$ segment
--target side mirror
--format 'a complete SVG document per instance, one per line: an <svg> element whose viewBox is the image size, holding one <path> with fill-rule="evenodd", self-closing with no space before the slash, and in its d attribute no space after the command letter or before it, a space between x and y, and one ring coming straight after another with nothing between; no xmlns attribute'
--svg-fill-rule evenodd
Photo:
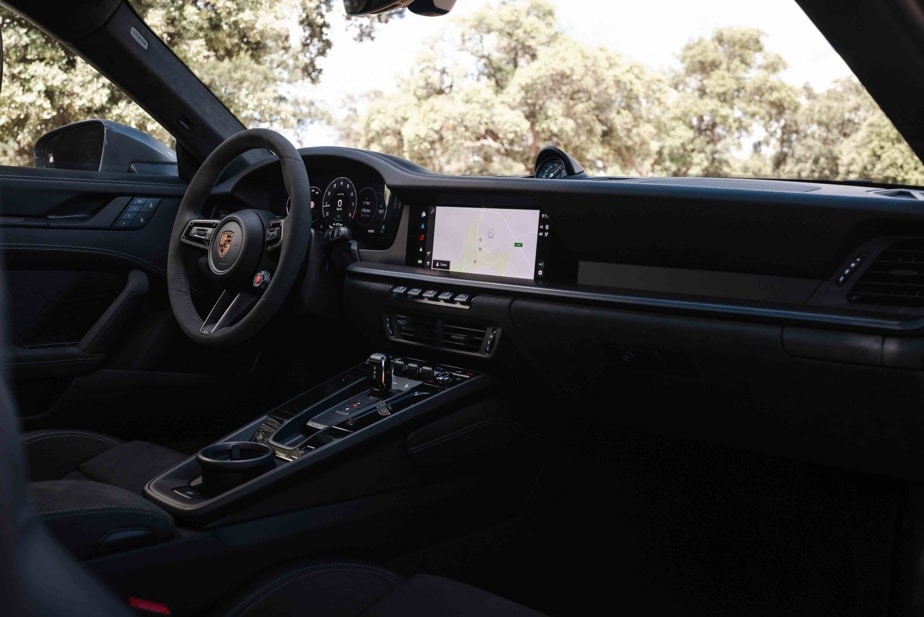
<svg viewBox="0 0 924 617"><path fill-rule="evenodd" d="M72 123L55 129L40 137L35 146L34 157L35 167L108 172L130 172L146 174L177 175L177 161L175 152L157 139L130 126L108 120L92 119Z"/></svg>

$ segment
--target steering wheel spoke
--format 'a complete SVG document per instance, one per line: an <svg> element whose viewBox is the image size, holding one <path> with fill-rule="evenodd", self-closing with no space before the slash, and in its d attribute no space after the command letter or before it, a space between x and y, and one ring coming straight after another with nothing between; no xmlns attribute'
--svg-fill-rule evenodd
<svg viewBox="0 0 924 617"><path fill-rule="evenodd" d="M212 234L219 223L219 220L207 219L193 219L187 223L180 236L181 242L204 250L208 249L209 244Z"/></svg>
<svg viewBox="0 0 924 617"><path fill-rule="evenodd" d="M266 231L265 244L266 251L272 251L277 249L282 245L285 219L277 218L271 220Z"/></svg>
<svg viewBox="0 0 924 617"><path fill-rule="evenodd" d="M209 336L235 324L253 308L259 298L255 295L242 292L232 292L224 290L210 311L199 330L202 335Z"/></svg>

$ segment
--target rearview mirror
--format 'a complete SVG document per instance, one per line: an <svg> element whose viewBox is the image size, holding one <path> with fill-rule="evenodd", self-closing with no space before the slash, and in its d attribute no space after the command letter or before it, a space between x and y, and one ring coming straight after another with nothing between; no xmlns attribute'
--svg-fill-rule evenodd
<svg viewBox="0 0 924 617"><path fill-rule="evenodd" d="M437 16L447 14L453 7L456 0L344 0L344 6L346 13L353 16L362 15L372 15L406 8L416 14L428 16Z"/></svg>
<svg viewBox="0 0 924 617"><path fill-rule="evenodd" d="M355 16L358 15L371 15L400 9L406 7L413 0L344 0L344 7L347 14Z"/></svg>
<svg viewBox="0 0 924 617"><path fill-rule="evenodd" d="M413 0L407 7L412 13L428 16L437 16L444 15L452 9L456 0Z"/></svg>

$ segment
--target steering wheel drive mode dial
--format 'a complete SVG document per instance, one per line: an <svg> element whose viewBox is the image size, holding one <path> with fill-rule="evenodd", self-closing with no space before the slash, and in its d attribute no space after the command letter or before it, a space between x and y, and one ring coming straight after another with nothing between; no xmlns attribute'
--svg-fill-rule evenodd
<svg viewBox="0 0 924 617"><path fill-rule="evenodd" d="M357 192L354 184L348 177L338 177L329 183L322 197L321 205L322 217L329 225L340 226L348 224L355 216L357 207Z"/></svg>

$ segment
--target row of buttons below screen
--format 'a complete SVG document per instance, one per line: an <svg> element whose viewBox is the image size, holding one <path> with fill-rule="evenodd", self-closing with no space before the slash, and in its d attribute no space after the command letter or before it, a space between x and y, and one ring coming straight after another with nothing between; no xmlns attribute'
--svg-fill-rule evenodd
<svg viewBox="0 0 924 617"><path fill-rule="evenodd" d="M449 385L466 380L475 374L470 371L460 371L452 370L438 365L432 366L413 361L395 357L392 361L393 375L423 380L426 383L431 383L439 385Z"/></svg>
<svg viewBox="0 0 924 617"><path fill-rule="evenodd" d="M392 295L402 297L409 299L436 301L461 305L468 305L471 300L471 295L464 293L458 293L450 291L441 291L432 289L412 288L400 285L392 288Z"/></svg>

